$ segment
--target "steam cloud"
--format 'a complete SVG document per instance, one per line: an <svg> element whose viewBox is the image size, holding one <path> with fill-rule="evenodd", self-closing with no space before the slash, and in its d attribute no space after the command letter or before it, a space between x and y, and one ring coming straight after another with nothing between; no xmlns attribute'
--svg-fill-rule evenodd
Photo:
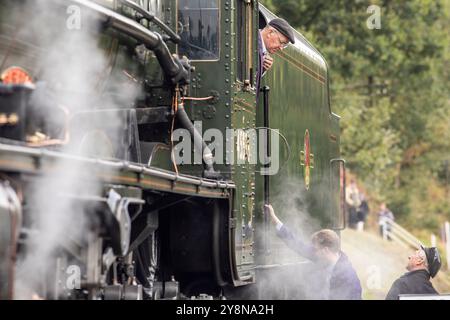
<svg viewBox="0 0 450 320"><path fill-rule="evenodd" d="M71 2L49 1L27 1L26 12L19 4L11 18L24 20L25 24L18 24L14 21L9 23L16 28L18 40L23 40L29 56L13 55L3 62L8 65L21 64L31 69L35 79L53 93L53 102L62 107L71 115L81 111L88 111L100 108L122 108L125 100L129 107L134 102L137 92L133 86L128 86L126 76L120 72L116 72L118 76L112 75L112 54L99 48L99 42L105 39L99 38L100 24L87 10L80 10L80 28L68 28L67 22L76 11L66 10ZM93 179L96 175L87 167L79 162L61 159L55 163L55 170L32 181L27 191L26 208L32 214L27 222L30 232L27 239L26 253L18 263L16 274L16 290L15 299L29 299L44 292L53 292L56 274L50 274L56 267L56 256L59 250L67 244L69 239L85 241L89 231L85 220L86 204L74 196L101 195L102 185ZM84 156L93 154L98 146L103 147L106 143L94 141L96 135L86 140L85 132L71 132L70 141L84 142L86 146L82 147L77 143L70 143L63 147L62 153ZM120 119L108 118L108 138L115 134L119 134ZM118 88L120 92L105 94L105 87ZM101 130L102 124L99 120L91 119L97 122L94 126ZM111 132L111 122L117 124L116 132ZM105 150L105 155L112 156L111 150ZM37 99L48 99L48 95ZM52 116L43 114L43 118ZM65 283L59 283L60 288ZM121 101L115 99L119 96Z"/></svg>
<svg viewBox="0 0 450 320"><path fill-rule="evenodd" d="M277 237L274 225L271 225L269 232L271 236L269 241L271 249L270 254L270 259L277 262L272 268L265 268L257 271L258 294L257 299L325 299L326 297L324 278L319 266L301 257L294 251L287 247L283 241ZM277 215L282 221L287 226L305 243L309 243L311 234L320 229L320 220L310 214L307 204L307 196L301 187L303 183L297 179L293 178L280 179L281 183L271 193L277 195L272 197L271 202ZM325 192L326 185L318 188ZM258 238L257 242L262 243L262 239ZM256 237L262 236L257 234Z"/></svg>

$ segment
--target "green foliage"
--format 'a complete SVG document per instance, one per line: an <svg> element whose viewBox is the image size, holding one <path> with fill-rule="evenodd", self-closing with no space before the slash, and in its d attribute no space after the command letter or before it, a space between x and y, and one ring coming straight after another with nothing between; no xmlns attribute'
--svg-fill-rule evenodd
<svg viewBox="0 0 450 320"><path fill-rule="evenodd" d="M306 36L323 54L329 63L332 87L332 109L342 116L342 151L349 167L378 199L387 201L397 216L406 223L415 224L420 216L429 228L435 228L437 221L450 219L450 200L448 196L448 176L445 172L445 161L450 159L450 0L417 0L401 1L379 0L368 1L360 0L276 0L267 0L262 2ZM372 3L381 7L381 29L368 29L366 22L373 13L366 11Z"/></svg>

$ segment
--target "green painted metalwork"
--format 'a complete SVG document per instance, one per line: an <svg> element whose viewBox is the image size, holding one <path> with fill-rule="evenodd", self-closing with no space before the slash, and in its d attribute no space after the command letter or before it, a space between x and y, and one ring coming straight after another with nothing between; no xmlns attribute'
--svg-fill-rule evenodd
<svg viewBox="0 0 450 320"><path fill-rule="evenodd" d="M270 128L279 130L289 145L288 149L280 139L280 163L285 164L276 175L270 177L270 197L276 210L282 207L283 198L303 198L302 210L307 213L310 223L305 229L310 232L323 227L332 227L339 213L339 199L335 196L339 189L332 185L331 160L340 157L339 144L339 117L331 113L329 102L329 72L324 57L297 32L297 43L274 55L275 60L272 69L264 76L262 84L270 87ZM186 95L191 98L214 98L200 101L185 99L186 110L192 121L202 121L202 134L209 129L218 129L226 139L226 129L255 129L263 126L263 110L262 97L256 104L255 80L258 63L258 34L260 15L268 19L274 19L274 15L256 1L248 0L217 0L218 6L212 8L218 15L219 34L217 46L218 59L195 60L191 62L195 69ZM263 198L264 180L260 172L261 166L251 163L249 151L254 145L250 137L241 131L232 142L233 150L223 155L233 156L233 160L244 159L242 164L216 164L215 169L219 171L222 179L233 182L232 192L225 188L198 188L193 184L186 183L173 188L171 179L149 177L148 186L141 179L146 178L126 170L105 180L111 182L178 193L206 196L219 198L232 197L234 222L230 226L235 247L230 249L237 272L235 284L253 283L255 268L280 262L284 247L272 238L274 230L264 227ZM140 60L136 54L136 40L106 28L99 37L99 45L111 57L99 87L112 94L116 88L110 88L108 80L126 73L129 82L145 91L142 104L146 107L171 106L174 92L163 85L163 75L158 63L152 53L145 49ZM166 170L174 170L170 160L170 120L153 135L141 134L141 141L159 143L163 146L154 153L149 165ZM147 9L156 9L154 13L170 27L180 33L188 26L180 16L179 0L170 0L159 2L145 0L139 2ZM34 60L22 55L12 55L7 61L7 65L18 65L26 67L33 76L37 75L39 67ZM304 151L305 131L309 131L310 155L314 162L309 168L309 188L305 187L305 172L301 157ZM186 164L177 166L181 175L193 177L200 181L203 171L203 164ZM94 2L115 10L132 19L136 18L135 11L121 6L117 0L98 0ZM300 212L294 210L287 212L279 212L279 216L285 221L293 221ZM12 37L13 27L0 23L0 34ZM31 46L24 45L16 49L32 56L37 49ZM151 30L160 31L154 24L142 21L142 25ZM168 45L173 53L181 51L177 45L168 41ZM27 170L34 170L29 159L22 159ZM0 58L6 54L6 46L0 44ZM5 2L0 3L0 14L5 12ZM9 154L2 154L0 161L5 161ZM6 162L0 163L6 171L8 166ZM156 3L160 3L160 7L152 8Z"/></svg>

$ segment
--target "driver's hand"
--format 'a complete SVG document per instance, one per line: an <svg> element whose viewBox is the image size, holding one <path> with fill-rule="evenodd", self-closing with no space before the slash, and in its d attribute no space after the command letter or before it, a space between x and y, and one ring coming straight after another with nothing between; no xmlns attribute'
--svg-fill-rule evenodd
<svg viewBox="0 0 450 320"><path fill-rule="evenodd" d="M276 216L273 208L272 205L268 204L270 205L265 205L265 208L267 208L269 212L272 221L275 225L279 224L283 224L282 223L277 216Z"/></svg>
<svg viewBox="0 0 450 320"><path fill-rule="evenodd" d="M272 67L273 63L273 61L274 61L272 57L267 53L264 57L263 67L264 71L264 72L268 70Z"/></svg>

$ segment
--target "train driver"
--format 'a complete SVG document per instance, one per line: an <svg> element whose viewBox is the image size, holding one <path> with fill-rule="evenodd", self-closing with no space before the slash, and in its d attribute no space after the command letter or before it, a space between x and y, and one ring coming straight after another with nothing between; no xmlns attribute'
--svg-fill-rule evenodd
<svg viewBox="0 0 450 320"><path fill-rule="evenodd" d="M279 18L275 18L268 23L259 33L258 45L259 59L259 63L256 83L257 95L259 92L261 78L264 76L265 72L271 68L273 63L273 59L270 55L282 50L287 47L289 43L295 43L295 36L292 27L283 19Z"/></svg>

